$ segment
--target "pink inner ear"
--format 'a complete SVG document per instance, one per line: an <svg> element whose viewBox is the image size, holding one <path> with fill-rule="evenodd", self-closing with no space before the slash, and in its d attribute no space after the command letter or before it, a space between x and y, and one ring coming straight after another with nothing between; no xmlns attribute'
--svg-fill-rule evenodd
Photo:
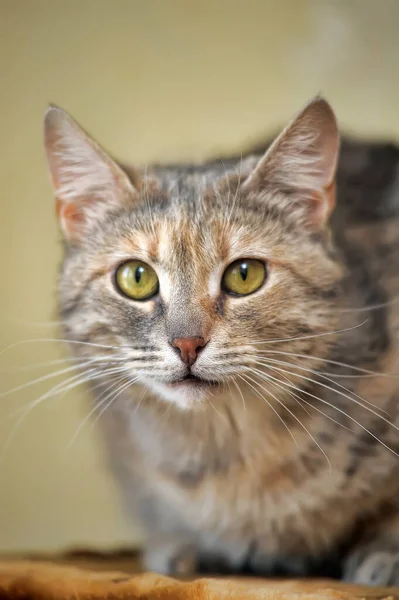
<svg viewBox="0 0 399 600"><path fill-rule="evenodd" d="M308 215L308 222L312 228L317 229L323 228L327 222L333 211L335 206L335 199L336 185L334 180L329 186L322 191L319 192L315 191L311 191L307 201L308 209L307 211Z"/></svg>
<svg viewBox="0 0 399 600"><path fill-rule="evenodd" d="M330 216L333 211L335 207L336 201L336 182L334 178L332 182L325 190L327 203L328 207L327 208L327 218Z"/></svg>
<svg viewBox="0 0 399 600"><path fill-rule="evenodd" d="M71 239L75 237L86 221L84 206L88 204L88 200L80 200L77 202L64 202L57 198L56 203L56 214L59 221L66 236Z"/></svg>

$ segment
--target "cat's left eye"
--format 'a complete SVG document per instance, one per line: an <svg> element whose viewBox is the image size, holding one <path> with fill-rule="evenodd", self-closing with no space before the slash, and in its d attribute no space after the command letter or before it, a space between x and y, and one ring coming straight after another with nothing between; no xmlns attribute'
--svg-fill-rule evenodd
<svg viewBox="0 0 399 600"><path fill-rule="evenodd" d="M264 262L254 259L239 259L228 266L224 273L222 280L222 288L231 295L238 296L243 296L251 294L258 290L262 285L266 278L266 267Z"/></svg>
<svg viewBox="0 0 399 600"><path fill-rule="evenodd" d="M126 296L132 299L140 301L148 300L158 292L159 288L159 283L158 278L154 270L150 265L138 260L130 260L120 265L115 272L115 282L118 289Z"/></svg>

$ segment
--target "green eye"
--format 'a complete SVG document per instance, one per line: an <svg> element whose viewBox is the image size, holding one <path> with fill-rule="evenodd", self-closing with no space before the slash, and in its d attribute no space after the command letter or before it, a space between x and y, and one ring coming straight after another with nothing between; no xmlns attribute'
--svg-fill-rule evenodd
<svg viewBox="0 0 399 600"><path fill-rule="evenodd" d="M118 288L123 294L135 300L146 300L157 294L159 287L159 281L154 269L147 264L138 260L131 260L120 265L117 269L115 275L115 281Z"/></svg>
<svg viewBox="0 0 399 600"><path fill-rule="evenodd" d="M266 269L265 264L261 261L253 259L239 259L228 266L223 276L222 282L222 286L225 291L231 295L242 296L248 295L258 290L264 282L266 277Z"/></svg>

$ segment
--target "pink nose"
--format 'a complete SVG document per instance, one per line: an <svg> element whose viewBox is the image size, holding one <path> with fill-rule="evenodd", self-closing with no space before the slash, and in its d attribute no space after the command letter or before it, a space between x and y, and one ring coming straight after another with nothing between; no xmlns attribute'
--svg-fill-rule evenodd
<svg viewBox="0 0 399 600"><path fill-rule="evenodd" d="M189 366L192 366L196 360L199 349L205 346L205 340L201 337L197 337L193 338L175 338L172 342L172 346L179 349L181 358L183 362Z"/></svg>

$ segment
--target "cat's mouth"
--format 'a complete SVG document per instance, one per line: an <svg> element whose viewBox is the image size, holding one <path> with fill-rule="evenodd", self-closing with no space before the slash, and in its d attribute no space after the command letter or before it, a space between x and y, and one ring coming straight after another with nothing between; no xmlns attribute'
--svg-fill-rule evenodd
<svg viewBox="0 0 399 600"><path fill-rule="evenodd" d="M176 387L182 385L198 386L205 387L203 386L212 387L218 385L218 382L213 380L207 380L194 375L191 372L183 377L170 383L171 386Z"/></svg>

